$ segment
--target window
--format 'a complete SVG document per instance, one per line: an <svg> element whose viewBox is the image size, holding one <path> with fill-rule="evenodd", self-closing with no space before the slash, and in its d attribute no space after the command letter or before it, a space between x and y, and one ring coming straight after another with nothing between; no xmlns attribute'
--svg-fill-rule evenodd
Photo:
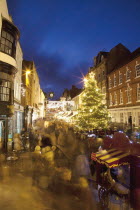
<svg viewBox="0 0 140 210"><path fill-rule="evenodd" d="M17 39L18 41L20 35L18 29L14 26L12 22L7 21L7 19L3 18L2 19L2 25L0 41L0 51L2 51L2 52L7 54L13 57L14 59L16 56L16 47Z"/></svg>
<svg viewBox="0 0 140 210"><path fill-rule="evenodd" d="M0 80L0 101L10 101L10 97L11 87L11 83L8 81L4 80Z"/></svg>
<svg viewBox="0 0 140 210"><path fill-rule="evenodd" d="M137 86L137 101L140 101L140 85L138 83Z"/></svg>
<svg viewBox="0 0 140 210"><path fill-rule="evenodd" d="M119 84L122 84L122 73L119 72Z"/></svg>
<svg viewBox="0 0 140 210"><path fill-rule="evenodd" d="M110 94L110 106L112 106L112 94Z"/></svg>
<svg viewBox="0 0 140 210"><path fill-rule="evenodd" d="M127 103L130 103L131 101L131 89L128 85L127 92Z"/></svg>
<svg viewBox="0 0 140 210"><path fill-rule="evenodd" d="M140 127L140 112L138 112L138 124Z"/></svg>
<svg viewBox="0 0 140 210"><path fill-rule="evenodd" d="M116 79L116 75L114 75L114 87L118 86L117 85Z"/></svg>
<svg viewBox="0 0 140 210"><path fill-rule="evenodd" d="M136 77L139 77L140 75L140 64L139 64L135 66L136 73Z"/></svg>
<svg viewBox="0 0 140 210"><path fill-rule="evenodd" d="M126 73L126 81L130 80L130 75L131 71L127 68Z"/></svg>
<svg viewBox="0 0 140 210"><path fill-rule="evenodd" d="M110 77L109 79L109 88L113 87L112 86L112 82Z"/></svg>
<svg viewBox="0 0 140 210"><path fill-rule="evenodd" d="M120 123L123 123L123 113L120 113Z"/></svg>
<svg viewBox="0 0 140 210"><path fill-rule="evenodd" d="M117 105L117 95L115 91L114 96L114 105Z"/></svg>
<svg viewBox="0 0 140 210"><path fill-rule="evenodd" d="M120 89L120 104L123 104L123 93Z"/></svg>
<svg viewBox="0 0 140 210"><path fill-rule="evenodd" d="M5 53L11 55L12 55L12 51L14 40L13 36L9 33L3 30L2 29L1 37L0 46L0 50Z"/></svg>

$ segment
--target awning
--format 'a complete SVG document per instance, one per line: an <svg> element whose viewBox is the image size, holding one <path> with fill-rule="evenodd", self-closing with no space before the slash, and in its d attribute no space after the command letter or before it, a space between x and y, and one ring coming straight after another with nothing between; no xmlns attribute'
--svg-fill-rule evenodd
<svg viewBox="0 0 140 210"><path fill-rule="evenodd" d="M126 153L122 151L115 149L111 149L107 151L106 151L102 153L103 152L99 153L92 153L91 155L91 159L95 161L96 161L101 164L105 164L106 166L110 168L117 167L117 166L129 164L130 160L130 153Z"/></svg>

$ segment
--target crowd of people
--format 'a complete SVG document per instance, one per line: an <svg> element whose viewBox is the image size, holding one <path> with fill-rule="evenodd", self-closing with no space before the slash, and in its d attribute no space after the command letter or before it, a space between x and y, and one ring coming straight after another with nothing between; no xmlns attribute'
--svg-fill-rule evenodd
<svg viewBox="0 0 140 210"><path fill-rule="evenodd" d="M91 178L91 174L88 156L88 145L83 142L71 126L66 123L55 121L57 122L45 123L43 128L42 123L38 124L38 136L42 137L40 139L39 137L33 153L32 154L34 164L34 168L33 179L35 184L42 185L43 182L43 187L47 188L54 192L54 193L58 193L64 195L66 192L79 199L79 206L81 202L80 203L81 198L86 201L84 209L92 209L92 208L96 209L96 205L94 199L94 197L90 188L88 180ZM83 206L80 207L83 209Z"/></svg>
<svg viewBox="0 0 140 210"><path fill-rule="evenodd" d="M38 120L33 128L29 128L28 132L23 129L20 135L15 133L14 145L14 149L19 151L22 150L26 151L30 151L32 155L33 169L33 184L40 186L41 188L48 189L56 193L65 194L65 192L69 193L73 195L78 199L81 199L81 197L86 200L86 204L84 209L96 209L96 206L94 198L93 193L90 186L90 180L92 180L92 176L96 170L90 164L90 156L92 152L97 152L99 148L103 145L103 140L99 132L94 135L90 133L78 132L70 125L68 123L61 121L54 121L49 122L42 120Z"/></svg>

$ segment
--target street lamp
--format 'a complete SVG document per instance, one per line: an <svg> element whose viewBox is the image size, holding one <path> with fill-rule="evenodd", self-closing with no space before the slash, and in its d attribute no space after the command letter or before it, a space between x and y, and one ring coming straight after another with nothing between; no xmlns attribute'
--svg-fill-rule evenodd
<svg viewBox="0 0 140 210"><path fill-rule="evenodd" d="M25 72L26 76L26 85L29 85L29 75L31 74L31 70L27 69Z"/></svg>
<svg viewBox="0 0 140 210"><path fill-rule="evenodd" d="M54 92L50 92L49 95L50 98L53 98L54 96Z"/></svg>
<svg viewBox="0 0 140 210"><path fill-rule="evenodd" d="M28 70L26 71L26 75L28 75L32 73L30 72L32 71Z"/></svg>

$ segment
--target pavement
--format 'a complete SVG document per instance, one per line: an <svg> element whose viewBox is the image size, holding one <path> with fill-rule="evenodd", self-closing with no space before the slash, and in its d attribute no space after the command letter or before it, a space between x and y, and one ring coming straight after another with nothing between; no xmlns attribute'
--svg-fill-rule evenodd
<svg viewBox="0 0 140 210"><path fill-rule="evenodd" d="M22 153L19 159L15 161L9 161L5 164L6 163L1 164L0 169L1 173L0 174L0 210L56 210L86 210L85 206L82 200L76 196L69 193L70 192L59 193L59 189L55 192L47 189L46 180L47 180L44 175L40 181L45 182L38 185L34 184L33 171L33 164L31 156L31 153ZM93 208L86 208L89 210L93 210ZM62 188L59 185L58 188Z"/></svg>
<svg viewBox="0 0 140 210"><path fill-rule="evenodd" d="M49 178L44 174L38 179L34 176L38 175L38 169L34 175L34 164L32 160L32 153L28 152L20 153L19 159L15 160L10 160L5 163L1 164L0 165L0 210L98 210L103 209L100 204L98 196L98 190L96 185L95 187L95 174L90 181L89 179L90 185L91 195L87 191L80 193L80 194L73 190L73 186L67 188L60 184L58 186L56 190L50 190L47 183ZM108 210L131 210L130 206L119 198L114 195L110 195L109 200L109 206ZM91 202L90 196L92 195L94 202L92 206L88 204ZM72 190L73 193L71 193L71 188ZM51 172L49 176L51 177Z"/></svg>

